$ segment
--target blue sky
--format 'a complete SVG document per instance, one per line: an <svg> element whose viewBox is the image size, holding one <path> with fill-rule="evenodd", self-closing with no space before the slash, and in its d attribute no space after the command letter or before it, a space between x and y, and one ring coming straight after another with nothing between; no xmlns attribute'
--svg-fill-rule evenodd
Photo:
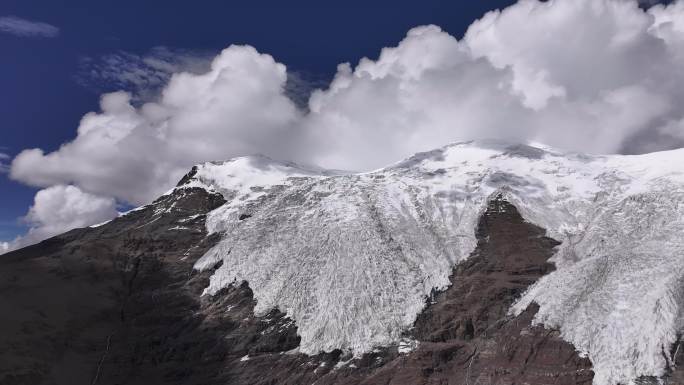
<svg viewBox="0 0 684 385"><path fill-rule="evenodd" d="M454 141L494 137L519 142L541 142L557 148L592 153L642 153L684 147L684 0L669 2L627 0L477 1L353 1L323 5L318 1L237 3L224 1L182 2L166 1L70 2L3 0L0 11L0 251L26 245L67 230L110 219L117 211L148 202L170 187L195 163L256 153L335 169L370 170ZM172 73L184 74L169 82Z"/></svg>
<svg viewBox="0 0 684 385"><path fill-rule="evenodd" d="M27 148L41 148L49 152L73 138L80 119L86 112L98 110L100 91L116 91L117 85L83 86L82 61L85 57L97 60L101 56L122 51L142 55L159 46L209 54L218 52L231 44L249 44L264 52L268 52L291 69L305 72L315 79L328 79L333 75L338 63L349 61L355 63L363 56L376 57L382 47L396 44L412 26L435 23L456 36L460 36L472 21L487 11L514 3L510 1L455 2L451 1L397 1L369 2L355 1L325 5L318 1L281 2L277 1L241 2L209 1L198 3L179 1L128 1L106 2L80 1L23 1L4 0L0 5L0 16L11 16L50 24L60 29L56 37L23 37L8 33L0 33L0 46L3 52L0 62L0 113L2 117L0 151L12 156ZM6 175L1 175L0 183L0 240L9 240L26 230L17 219L25 214L37 189L9 180Z"/></svg>

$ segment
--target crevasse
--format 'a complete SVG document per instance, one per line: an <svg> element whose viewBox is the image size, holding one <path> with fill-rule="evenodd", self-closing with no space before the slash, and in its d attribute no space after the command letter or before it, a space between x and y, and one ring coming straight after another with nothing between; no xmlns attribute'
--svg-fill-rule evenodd
<svg viewBox="0 0 684 385"><path fill-rule="evenodd" d="M562 337L590 356L595 372L594 384L632 383L639 376L663 376L669 363L669 347L684 329L684 179L684 149L636 156L597 156L562 152L549 148L484 141L459 143L415 156L383 169L366 173L346 174L298 167L257 156L200 165L195 176L180 188L201 187L222 193L228 202L207 216L208 231L222 234L222 240L196 263L196 268L204 271L224 262L213 274L204 294L212 295L228 285L247 280L257 301L256 312L262 315L276 306L295 320L302 338L300 351L311 354L340 348L360 355L377 346L397 344L424 306L426 296L434 289L445 289L452 266L469 256L476 246L475 227L490 197L501 193L518 208L525 219L548 230L548 235L562 242L553 259L558 269L534 284L510 310L514 316L536 301L541 307L534 321L561 330Z"/></svg>

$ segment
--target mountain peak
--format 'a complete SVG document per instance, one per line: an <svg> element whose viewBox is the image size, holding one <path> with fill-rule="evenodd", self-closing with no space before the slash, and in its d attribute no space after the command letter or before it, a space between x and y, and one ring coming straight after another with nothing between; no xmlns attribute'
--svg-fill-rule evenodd
<svg viewBox="0 0 684 385"><path fill-rule="evenodd" d="M107 296L109 284L122 286L109 301L111 308L146 313L149 303L159 304L159 290L172 290L193 304L186 308L171 295L164 296L177 310L153 309L158 315L181 311L189 330L227 315L230 320L212 330L224 344L223 326L237 342L269 335L249 352L297 350L296 359L287 363L345 366L348 361L374 367L377 352L395 348L395 354L436 354L442 337L450 340L466 360L464 345L478 354L481 345L463 343L499 324L499 340L547 341L548 333L530 323L553 329L558 349L568 353L571 345L591 361L595 385L630 384L644 377L663 378L677 361L676 344L684 330L684 173L680 164L684 149L636 156L575 154L546 147L486 141L457 143L416 155L389 167L365 173L341 173L253 156L196 165L175 188L151 204L98 227L79 229L5 256L5 263L17 262L8 274L35 266L30 259L38 258L47 265L36 282L18 283L33 288L37 281L70 286L70 280L55 280L52 274L77 265L82 282L91 282L90 268L107 278L100 296ZM571 359L554 364L555 373L571 373L586 379L587 362L573 353ZM473 303L470 290L486 290L483 273L490 282L508 283L476 296L488 303ZM133 309L127 305L134 281L147 289ZM150 347L172 338L152 320L148 326L164 337L150 341ZM458 326L450 323L462 305L479 314L458 316ZM253 359L239 346L241 368ZM488 357L508 357L520 354L505 350ZM39 298L54 289L41 286ZM507 268L506 277L491 273ZM145 278L136 278L142 263ZM136 327L138 318L133 322L118 327ZM163 352L184 350L164 347ZM419 348L424 342L437 344Z"/></svg>

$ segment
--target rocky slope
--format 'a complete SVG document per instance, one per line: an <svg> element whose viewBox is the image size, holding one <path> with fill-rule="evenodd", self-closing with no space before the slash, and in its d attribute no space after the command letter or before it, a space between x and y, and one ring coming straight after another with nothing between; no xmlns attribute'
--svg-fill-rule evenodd
<svg viewBox="0 0 684 385"><path fill-rule="evenodd" d="M544 236L543 230L522 221L515 209L503 200L495 200L480 221L478 236L480 243L472 257L453 271L454 286L435 294L405 338L407 344L382 348L355 358L338 350L311 356L295 352L300 342L294 322L275 309L260 318L254 315L255 300L247 283L229 287L212 296L200 297L209 275L193 273L192 265L218 238L208 237L203 225L206 212L222 203L223 199L198 188L170 194L152 205L97 228L80 229L2 257L0 301L5 309L13 309L1 322L0 384L293 384L308 383L329 384L382 383L405 384L483 382L496 384L525 382L544 384L551 378L558 384L590 383L592 375L590 361L579 357L572 346L558 338L559 333L530 325L535 306L516 318L507 314L510 304L529 285L553 267L545 261L551 256L556 242Z"/></svg>
<svg viewBox="0 0 684 385"><path fill-rule="evenodd" d="M99 227L76 230L0 257L0 306L9 310L0 322L0 384L148 384L163 383L196 384L354 383L431 384L551 384L651 382L658 380L681 385L684 349L679 349L682 325L681 209L681 170L671 162L683 154L672 152L639 157L593 157L555 152L549 149L491 143L464 143L420 155L388 168L365 174L344 174L304 168L256 157L198 166L173 190L151 204Z"/></svg>

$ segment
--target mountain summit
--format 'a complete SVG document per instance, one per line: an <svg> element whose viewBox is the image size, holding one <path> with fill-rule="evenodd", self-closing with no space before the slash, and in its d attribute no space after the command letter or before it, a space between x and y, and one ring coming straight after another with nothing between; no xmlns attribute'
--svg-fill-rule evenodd
<svg viewBox="0 0 684 385"><path fill-rule="evenodd" d="M197 165L173 189L153 203L98 227L76 230L2 257L0 302L21 310L2 324L0 383L59 383L64 368L72 368L94 383L305 383L423 383L427 380L507 384L515 382L612 385L663 380L681 384L684 349L679 348L684 330L684 226L684 149L636 156L565 153L550 148L491 141L455 143L372 172L353 173L307 168L254 156Z"/></svg>

